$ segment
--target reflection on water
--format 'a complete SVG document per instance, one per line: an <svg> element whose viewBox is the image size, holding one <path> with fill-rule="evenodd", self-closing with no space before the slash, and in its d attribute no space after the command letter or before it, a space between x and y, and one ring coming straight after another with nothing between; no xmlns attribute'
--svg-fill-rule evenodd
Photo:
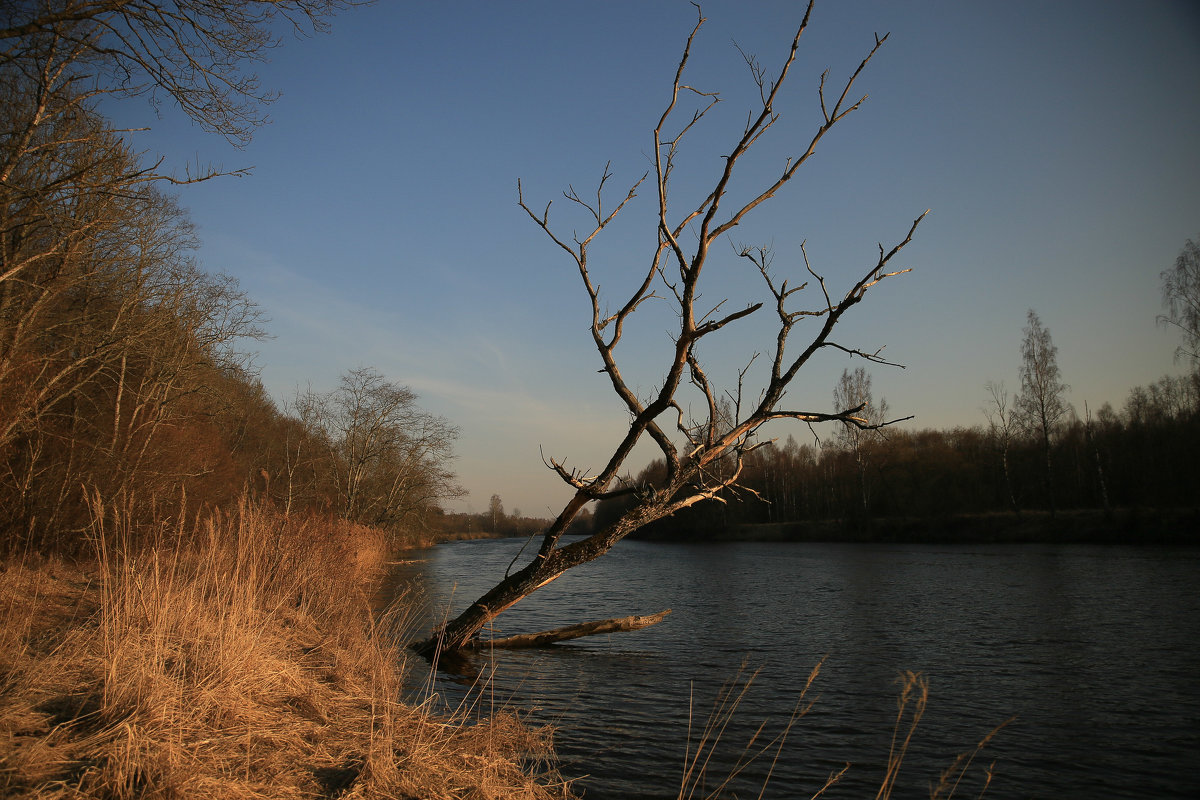
<svg viewBox="0 0 1200 800"><path fill-rule="evenodd" d="M1191 797L1191 761L1200 749L1200 682L1196 678L1200 620L1200 551L1066 546L940 546L785 544L670 545L625 541L602 559L569 572L497 619L497 636L539 630L580 621L675 609L663 623L645 630L577 640L545 650L507 652L484 664L493 675L484 702L510 703L560 727L556 740L566 776L580 776L587 798L675 798L689 744L689 714L694 739L722 685L735 677L743 665L759 672L709 774L721 776L762 721L769 737L781 730L813 665L827 658L814 689L820 700L790 736L772 776L768 797L811 796L829 773L852 761L851 771L826 797L860 797L876 789L885 767L895 710L896 679L901 670L922 670L931 680L931 701L893 797L929 797L929 784L951 760L1009 717L1017 717L980 759L998 762L988 797ZM452 542L427 551L422 562L397 566L397 583L415 582L425 588L427 621L455 613L502 577L522 541ZM735 789L754 797L770 763L749 768ZM461 700L464 688L442 680L436 690L452 704Z"/></svg>

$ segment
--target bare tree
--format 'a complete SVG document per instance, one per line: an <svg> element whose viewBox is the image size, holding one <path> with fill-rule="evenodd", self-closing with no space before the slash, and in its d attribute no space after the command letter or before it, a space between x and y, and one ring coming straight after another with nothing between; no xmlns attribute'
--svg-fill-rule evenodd
<svg viewBox="0 0 1200 800"><path fill-rule="evenodd" d="M795 305L809 281L796 285L775 273L765 248L735 248L762 281L767 300L726 312L723 302L701 301L705 269L719 244L752 212L785 187L831 129L859 107L866 98L848 99L855 82L887 37L876 37L870 51L836 94L826 94L827 75L822 75L817 94L821 118L809 140L746 200L731 201L729 189L737 168L779 118L778 101L813 10L811 2L792 40L790 50L773 77L752 56L745 57L758 95L741 133L724 158L708 190L693 201L676 202L668 189L682 144L718 103L717 95L687 85L683 77L696 35L705 21L701 14L687 39L663 111L653 130L652 168L610 206L605 189L613 176L606 165L593 198L585 198L570 187L564 197L588 222L584 232L565 239L550 222L550 202L540 212L531 208L518 181L518 204L575 266L591 308L590 333L604 373L628 414L630 423L603 468L591 475L550 457L546 463L575 493L543 535L536 554L415 648L428 654L468 648L486 624L515 603L572 568L599 557L637 528L706 500L720 500L723 489L737 485L745 455L766 442L755 438L761 426L774 420L831 421L867 428L875 427L856 406L831 413L783 405L788 385L816 353L831 347L881 364L880 350L866 351L835 341L831 336L840 319L880 282L909 270L890 268L897 253L909 243L924 213L910 225L905 236L889 250L880 245L877 258L851 279L845 293L833 295L801 247L804 270L814 284L808 305ZM657 242L637 283L611 311L589 264L590 247L648 181L654 199ZM627 323L650 298L666 299L678 317L661 382L644 398L624 379L617 358ZM777 327L757 395L746 386L758 354L749 354L735 385L722 392L707 375L700 353L703 340L765 308L773 314ZM575 516L589 503L625 494L636 501L614 521L580 540L564 544L561 540ZM647 438L656 446L664 465L660 479L632 485L619 478L636 444ZM817 325L804 343L794 348L789 339L798 324L807 320ZM685 410L689 391L703 411L694 419ZM722 398L729 398L733 418L723 415Z"/></svg>
<svg viewBox="0 0 1200 800"><path fill-rule="evenodd" d="M283 16L299 30L324 28L326 17L354 0L233 0L219 3L206 0L46 0L0 0L0 177L0 284L62 256L87 229L71 213L78 194L85 192L127 195L146 182L192 183L228 173L214 167L197 167L178 177L163 169L163 158L149 164L129 149L129 131L118 131L95 109L103 97L149 96L153 102L166 97L197 124L241 146L264 120L262 108L274 98L245 67L263 59L277 41L272 25Z"/></svg>
<svg viewBox="0 0 1200 800"><path fill-rule="evenodd" d="M1159 324L1178 328L1183 337L1183 343L1176 349L1176 358L1188 358L1194 369L1200 369L1200 245L1189 239L1176 259L1173 268L1162 272L1160 276L1163 282L1163 303L1166 313L1158 316Z"/></svg>
<svg viewBox="0 0 1200 800"><path fill-rule="evenodd" d="M166 96L203 129L218 133L236 144L245 144L264 121L263 106L275 98L245 66L266 60L266 53L279 42L273 26L282 18L298 31L326 29L328 17L340 9L357 4L354 0L115 0L0 0L0 65L40 60L48 47L59 51L58 70L61 80L96 85L101 92L128 95Z"/></svg>
<svg viewBox="0 0 1200 800"><path fill-rule="evenodd" d="M1091 414L1086 400L1084 404L1085 416L1085 437L1088 448L1091 452L1096 470L1097 483L1101 497L1102 505L1107 519L1111 519L1112 511L1102 457L1095 433Z"/></svg>
<svg viewBox="0 0 1200 800"><path fill-rule="evenodd" d="M297 408L308 426L323 433L329 453L328 465L338 498L338 512L346 518L387 528L395 528L435 502L459 496L461 492L448 468L458 430L448 422L419 408L412 390L390 382L372 368L358 368L343 375L340 387L328 393L303 392L297 399Z"/></svg>
<svg viewBox="0 0 1200 800"><path fill-rule="evenodd" d="M1052 465L1052 438L1061 422L1070 412L1070 407L1064 398L1070 386L1063 383L1057 361L1057 348L1053 343L1048 329L1044 327L1035 311L1029 309L1021 350L1022 361L1020 369L1021 390L1016 401L1016 408L1022 425L1039 439L1042 445L1045 482L1051 514L1056 513Z"/></svg>
<svg viewBox="0 0 1200 800"><path fill-rule="evenodd" d="M988 421L989 434L1000 454L1005 495L1009 505L1014 513L1020 514L1013 488L1010 469L1010 455L1013 443L1018 433L1018 428L1014 403L1003 382L988 381L984 386L989 395L989 402L984 411Z"/></svg>
<svg viewBox="0 0 1200 800"><path fill-rule="evenodd" d="M268 472L267 480L268 486L276 486L275 499L282 505L285 517L303 502L314 504L316 500L319 469L317 465L317 451L321 449L318 431L286 402L283 408L283 429L277 438L276 444L282 447L282 456L278 461L278 472L274 477Z"/></svg>
<svg viewBox="0 0 1200 800"><path fill-rule="evenodd" d="M850 421L843 422L839 435L840 444L854 456L858 479L861 507L864 514L869 512L870 495L867 474L867 468L870 457L869 451L872 437L879 436L879 430L888 420L888 408L886 399L882 399L877 405L874 400L871 385L871 377L862 366L851 372L848 368L844 371L833 393L833 402L835 411L843 412L847 409L861 409L856 415L867 422L866 426Z"/></svg>
<svg viewBox="0 0 1200 800"><path fill-rule="evenodd" d="M499 495L493 494L490 499L489 504L489 514L491 518L491 526L492 533L497 533L499 522L504 519L505 514L503 504Z"/></svg>
<svg viewBox="0 0 1200 800"><path fill-rule="evenodd" d="M104 98L140 96L177 107L197 124L240 146L248 141L273 96L248 69L276 44L280 18L302 31L322 29L328 16L353 0L0 0L0 307L0 517L23 536L34 535L34 524L55 539L66 526L61 517L84 485L112 495L136 484L146 497L216 469L204 447L185 447L182 420L216 412L197 397L216 385L212 378L241 372L247 363L234 345L240 337L257 335L258 312L230 278L202 273L193 262L194 232L175 202L157 187L209 179L222 171L205 167L175 175L131 146L132 131L118 129L99 112Z"/></svg>
<svg viewBox="0 0 1200 800"><path fill-rule="evenodd" d="M73 187L69 204L73 219L43 231L28 230L36 238L61 244L56 251L0 284L0 410L0 490L7 517L16 529L36 518L41 532L67 544L74 524L64 517L79 507L79 491L86 486L112 497L136 485L147 494L169 494L184 480L211 468L194 449L166 448L164 436L178 436L181 420L199 415L214 375L239 366L235 343L243 337L258 335L258 311L228 277L207 275L196 267L191 252L195 242L190 222L175 202L149 185L135 186L114 197L102 185ZM109 153L112 172L122 171L129 154L119 148ZM95 150L85 146L79 158L86 160ZM29 525L20 535L34 533Z"/></svg>

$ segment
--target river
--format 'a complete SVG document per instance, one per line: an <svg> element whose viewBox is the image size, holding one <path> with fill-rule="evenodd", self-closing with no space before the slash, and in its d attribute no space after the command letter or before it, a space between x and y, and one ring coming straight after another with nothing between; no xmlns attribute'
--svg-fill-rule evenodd
<svg viewBox="0 0 1200 800"><path fill-rule="evenodd" d="M1195 790L1194 763L1200 744L1200 549L1027 545L963 546L779 543L667 544L625 540L603 558L572 571L499 617L496 635L535 631L587 620L674 610L662 624L643 630L578 640L542 650L504 652L482 662L491 679L474 695L487 709L501 703L529 711L534 722L554 723L561 770L589 798L674 798L679 794L686 753L693 749L722 686L757 671L708 769L708 790L728 774L752 733L765 722L761 742L781 732L815 664L822 668L805 701L817 701L792 729L777 758L762 756L729 786L740 797L755 797L770 770L767 797L811 797L831 772L852 765L825 798L873 796L883 778L897 709L898 675L917 670L929 681L929 701L891 796L926 798L942 770L1008 718L1014 718L976 758L956 797L977 796L984 768L994 763L989 798L1191 798ZM419 552L392 577L397 585L421 586L427 618L456 612L503 576L525 541L452 542ZM465 688L439 678L434 689L450 705L461 702Z"/></svg>

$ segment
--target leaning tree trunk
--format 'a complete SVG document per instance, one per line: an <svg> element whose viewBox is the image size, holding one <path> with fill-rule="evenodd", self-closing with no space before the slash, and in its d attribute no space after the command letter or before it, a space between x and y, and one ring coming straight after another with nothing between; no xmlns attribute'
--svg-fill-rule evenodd
<svg viewBox="0 0 1200 800"><path fill-rule="evenodd" d="M567 506L544 536L542 545L537 555L522 568L508 575L456 617L446 623L428 638L409 645L427 658L435 659L440 653L455 652L487 645L479 640L480 633L489 622L507 609L572 568L602 556L629 533L668 513L672 509L656 505L634 509L606 529L562 548L555 546L577 512L589 500L582 491Z"/></svg>
<svg viewBox="0 0 1200 800"><path fill-rule="evenodd" d="M591 232L561 238L550 223L550 203L537 212L526 203L520 180L517 185L518 205L575 264L591 306L590 333L608 380L630 416L629 427L600 473L591 476L551 459L546 463L576 492L544 535L535 557L412 648L430 657L472 649L486 625L505 610L574 567L598 558L633 531L702 501L715 498L738 481L745 456L767 442L754 439L761 426L775 420L840 423L864 430L874 430L903 420L873 421L863 416L866 402L832 413L782 406L789 384L816 353L831 347L874 363L891 364L874 351L848 347L829 339L839 320L881 282L911 271L891 268L891 261L911 240L928 209L914 220L903 239L888 251L880 244L876 263L866 266L842 297L832 296L801 247L806 271L820 292L807 295L808 303L795 298L809 281L793 286L776 278L768 249L743 247L736 254L751 261L764 280L767 298L731 312L719 311L725 301L699 309L701 280L712 246L724 239L756 208L776 195L812 155L825 134L866 100L851 98L850 88L888 37L875 36L873 45L832 103L826 101L824 74L817 91L822 117L805 149L798 150L769 183L732 207L724 206L735 168L779 117L775 102L794 61L812 9L811 0L774 81L753 62L750 70L759 94L740 137L724 157L711 191L699 193L698 205L683 204L676 220L675 204L668 204L668 177L674 170L680 141L718 101L716 94L698 91L681 80L695 36L704 20L700 13L680 59L667 104L653 132L653 165L612 208L602 196L611 174L606 164L593 202L571 189L564 194L590 219ZM588 248L651 176L657 200L657 243L641 280L624 301L611 306L590 272ZM698 351L703 339L765 308L773 308L777 327L773 347L765 351L771 366L755 402L744 402L742 381L750 367L739 373L737 386L723 392L708 382ZM623 378L616 353L627 322L648 299L673 298L679 326L664 354L663 378L648 401ZM632 495L637 501L616 523L583 539L560 546L560 538L586 503ZM665 465L665 477L635 486L619 476L637 443L649 440L657 447ZM805 345L789 345L788 338L797 323L815 317L822 321ZM699 398L700 417L690 419L677 392L686 381ZM732 418L725 411L725 397L732 399Z"/></svg>

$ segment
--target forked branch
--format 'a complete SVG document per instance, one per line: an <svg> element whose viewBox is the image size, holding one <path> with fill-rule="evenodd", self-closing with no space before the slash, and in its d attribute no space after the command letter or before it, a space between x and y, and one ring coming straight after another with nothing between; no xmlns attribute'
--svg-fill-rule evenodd
<svg viewBox="0 0 1200 800"><path fill-rule="evenodd" d="M698 203L684 203L682 213L672 211L670 181L682 143L716 106L719 97L684 83L684 73L704 18L700 13L684 45L664 109L653 130L653 165L609 211L604 194L612 173L606 164L593 199L586 199L570 186L564 197L583 211L591 231L565 239L554 231L548 203L540 214L530 208L518 181L518 204L551 241L571 256L591 306L591 336L604 372L629 415L629 424L602 470L583 474L552 458L545 461L574 494L544 534L537 554L417 646L425 653L462 650L475 641L482 628L502 611L575 566L597 558L634 530L706 500L722 500L722 492L737 488L746 454L762 444L755 435L770 420L793 419L809 423L833 422L868 430L894 424L900 419L873 422L864 405L833 411L785 409L781 404L789 385L814 354L827 347L883 365L882 348L860 348L833 341L830 335L843 316L881 283L910 271L891 266L928 212L919 215L902 239L863 268L837 300L811 263L802 244L803 271L799 283L775 277L771 251L743 246L735 254L750 260L765 284L768 299L725 314L722 301L697 309L711 248L760 205L775 195L813 154L820 139L865 102L866 95L849 104L850 91L888 37L879 35L830 108L826 100L826 74L817 89L821 120L805 149L788 159L782 174L728 212L722 206L737 168L780 117L779 94L788 79L812 11L811 1L773 80L758 60L743 53L758 93L741 134ZM591 243L630 205L651 173L654 181L656 243L645 269L616 313L601 313L605 305L588 259ZM757 352L748 358L733 390L720 391L704 367L700 352L706 340L758 312L768 302L773 306L777 327L769 371L753 403L746 402L746 387ZM663 353L662 378L654 390L642 398L625 380L618 364L618 350L627 321L653 296L674 303L677 324ZM574 518L590 501L622 494L636 499L616 521L566 544L561 539ZM659 448L665 468L660 479L635 485L621 476L636 445L647 436ZM793 349L788 341L799 323L810 319L817 324L801 347ZM684 412L683 392L699 392L703 414L696 420ZM670 416L674 433L687 443L682 451L659 423L665 413ZM807 303L800 302L813 281L821 291ZM683 245L685 230L694 247L689 253Z"/></svg>

